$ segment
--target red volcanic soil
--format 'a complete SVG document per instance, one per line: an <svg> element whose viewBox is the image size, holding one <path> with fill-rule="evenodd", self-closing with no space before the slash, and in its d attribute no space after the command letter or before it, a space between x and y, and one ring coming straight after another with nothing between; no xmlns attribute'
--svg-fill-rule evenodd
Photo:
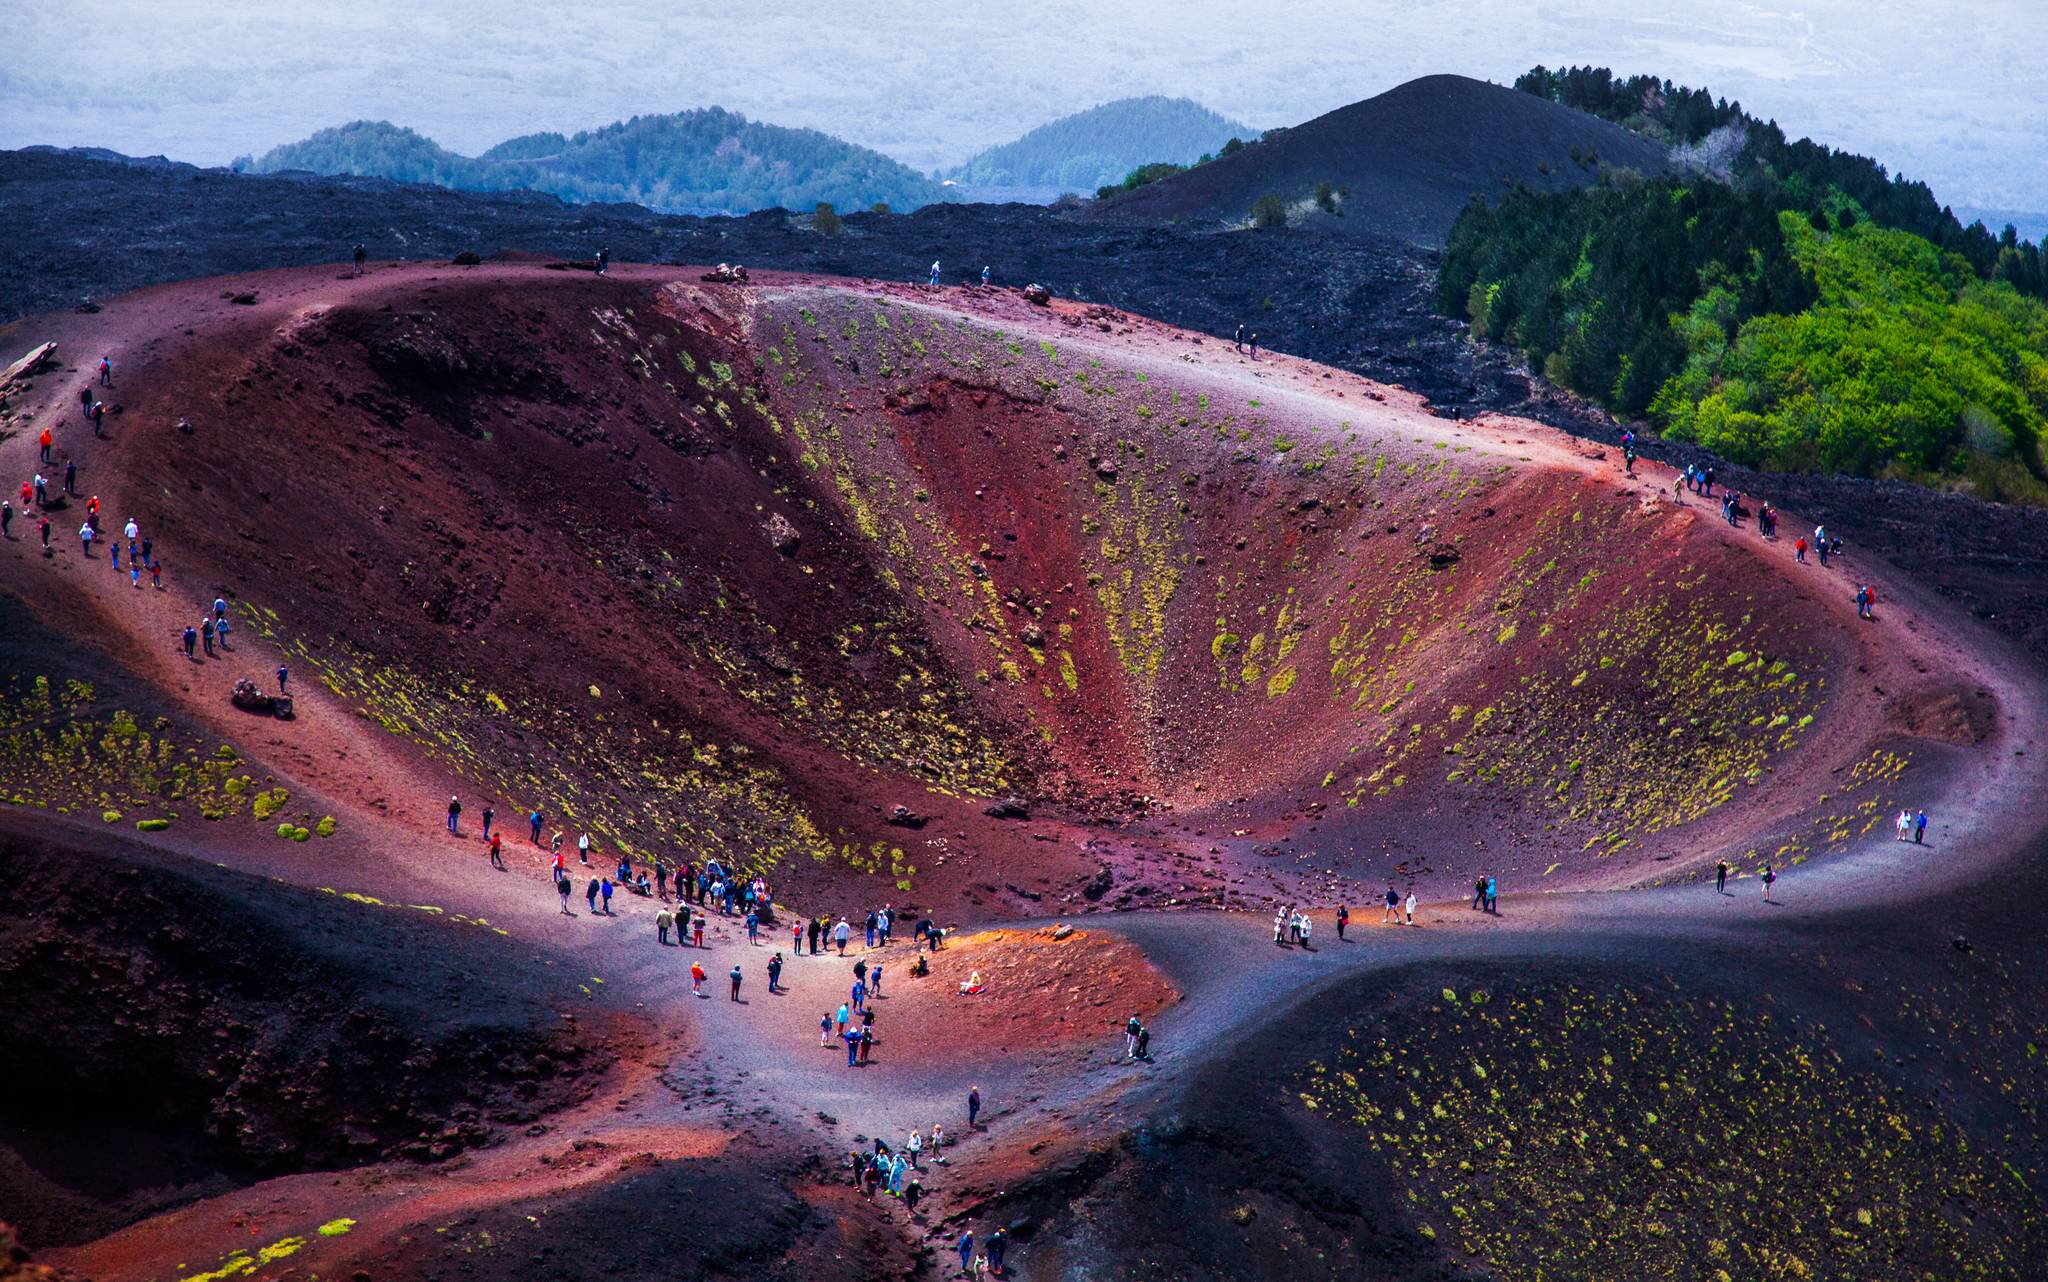
<svg viewBox="0 0 2048 1282"><path fill-rule="evenodd" d="M1493 874L1506 895L1689 882L1725 858L1741 879L1769 864L1848 889L1925 873L1879 839L1898 806L1931 804L1950 876L1995 856L2007 804L2032 784L2032 687L1885 566L1812 567L1583 443L1518 420L1445 421L1408 393L1094 307L792 276L708 286L696 271L384 268L358 280L310 269L158 288L0 331L7 348L54 339L62 359L10 391L0 442L8 476L29 474L45 422L114 532L132 514L164 563L159 592L78 551L82 497L55 514L52 554L29 533L0 545L8 687L0 712L0 856L21 893L7 926L10 1034L51 1096L66 1071L132 1094L141 1065L170 1083L159 1109L115 1110L98 1138L10 1112L1 1173L59 1262L106 1279L251 1272L653 1274L797 1276L834 1252L865 1277L914 1273L1049 1151L1076 1181L1135 1146L1136 1112L1172 1099L1168 1073L1112 1060L1125 1016L1157 1017L1168 1067L1274 1016L1315 977L1422 950L1478 948L1563 912L1379 935L1309 954L1255 947L1259 923L1212 915L1184 932L1114 910L1308 904L1357 914L1390 883L1440 902ZM883 902L956 931L921 981L892 947L875 1063L851 1073L815 1033L851 981L846 959L789 955L774 993L765 970L793 915L859 915ZM581 890L619 861L722 862L768 881L779 913L758 942L715 915L703 950L656 942L653 901L627 893L593 916ZM872 1136L959 1123L970 1082L991 1106L916 1218L850 1194L835 1163ZM162 1153L111 1186L61 1160L67 1143ZM101 350L116 358L107 440L79 425L76 398ZM289 666L297 716L257 717L227 703L236 677L269 687ZM221 597L235 626L230 649L186 659L177 637ZM710 1228L696 1255L629 1227L650 1205ZM564 914L544 873L558 831L577 886ZM504 870L489 865L477 826L489 805L506 837ZM1877 584L1878 619L1856 619L1855 582ZM462 836L443 828L448 796L463 798ZM1003 923L1074 917L1075 933ZM78 1027L32 1045L68 1009Z"/></svg>
<svg viewBox="0 0 2048 1282"><path fill-rule="evenodd" d="M889 1020L892 1036L908 1027L913 1044L926 1044L942 1036L946 1043L1007 1054L1021 1047L1102 1039L1106 1032L1121 1031L1132 1013L1148 1021L1180 996L1127 939L1101 932L1050 926L1031 929L990 928L948 939L943 950L926 954L930 975L910 977L908 962L893 960L885 972L885 989L894 993L909 985L936 990L943 1000L923 1003L909 1020ZM981 992L968 994L963 988L978 979Z"/></svg>

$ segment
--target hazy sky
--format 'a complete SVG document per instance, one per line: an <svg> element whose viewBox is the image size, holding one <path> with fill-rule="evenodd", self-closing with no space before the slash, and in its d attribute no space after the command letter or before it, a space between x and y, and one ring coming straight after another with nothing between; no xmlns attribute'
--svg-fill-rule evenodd
<svg viewBox="0 0 2048 1282"><path fill-rule="evenodd" d="M925 169L950 163L1064 112L1137 93L1183 94L1259 127L1295 122L1427 72L1452 71L1505 82L1533 63L1589 62L1706 85L1798 133L1877 156L1953 203L2048 210L2042 143L2048 128L2048 0L1993 0L1968 6L1871 0L1785 2L1614 0L1041 0L1027 4L964 0L556 0L64 0L12 7L0 45L0 145L93 145L213 164L355 118L392 119L468 153L524 131L590 127L629 115L719 104L771 122L818 126Z"/></svg>

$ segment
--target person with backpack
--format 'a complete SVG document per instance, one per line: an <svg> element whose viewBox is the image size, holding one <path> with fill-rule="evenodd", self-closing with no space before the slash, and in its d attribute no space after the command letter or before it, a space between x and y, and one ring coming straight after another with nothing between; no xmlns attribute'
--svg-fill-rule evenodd
<svg viewBox="0 0 2048 1282"><path fill-rule="evenodd" d="M215 657L214 643L215 631L215 624L211 616L207 616L202 619L200 627L203 648L208 658Z"/></svg>
<svg viewBox="0 0 2048 1282"><path fill-rule="evenodd" d="M569 905L569 901L573 886L564 872L557 870L556 875L556 887L560 900L560 910L562 915L573 915Z"/></svg>
<svg viewBox="0 0 2048 1282"><path fill-rule="evenodd" d="M1481 910L1485 901L1488 879L1482 875L1475 879L1473 896L1470 908L1475 911Z"/></svg>
<svg viewBox="0 0 2048 1282"><path fill-rule="evenodd" d="M779 951L772 955L767 965L768 985L768 990L772 995L778 991L779 979L784 963L782 955Z"/></svg>
<svg viewBox="0 0 2048 1282"><path fill-rule="evenodd" d="M585 893L588 910L594 916L597 912L597 897L600 888L598 880L592 877L587 884Z"/></svg>
<svg viewBox="0 0 2048 1282"><path fill-rule="evenodd" d="M1134 1012L1130 1016L1126 1023L1125 1028L1127 1043L1127 1058L1135 1059L1137 1055L1137 1039L1142 1025L1138 1014Z"/></svg>
<svg viewBox="0 0 2048 1282"><path fill-rule="evenodd" d="M1771 864L1766 864L1762 871L1760 879L1762 886L1762 894L1765 902L1772 902L1772 888L1777 876Z"/></svg>
<svg viewBox="0 0 2048 1282"><path fill-rule="evenodd" d="M112 386L112 370L110 354L104 354L98 366L99 382L101 386Z"/></svg>
<svg viewBox="0 0 2048 1282"><path fill-rule="evenodd" d="M729 1000L733 1002L739 1002L743 976L740 964L735 963L729 972L730 984L730 993Z"/></svg>

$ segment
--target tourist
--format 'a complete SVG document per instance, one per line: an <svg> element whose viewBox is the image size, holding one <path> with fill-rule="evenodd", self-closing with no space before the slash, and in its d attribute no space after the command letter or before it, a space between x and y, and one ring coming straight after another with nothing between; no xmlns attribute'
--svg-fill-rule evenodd
<svg viewBox="0 0 2048 1282"><path fill-rule="evenodd" d="M657 912L655 920L659 945L668 945L668 933L673 923L673 913L664 908ZM771 991L773 986L771 978Z"/></svg>
<svg viewBox="0 0 2048 1282"><path fill-rule="evenodd" d="M739 964L735 963L729 973L730 983L730 1001L739 1002L742 982L742 970Z"/></svg>
<svg viewBox="0 0 2048 1282"><path fill-rule="evenodd" d="M1141 1022L1138 1014L1134 1012L1130 1016L1125 1026L1127 1042L1126 1057L1132 1059L1136 1059L1138 1034L1141 1027Z"/></svg>
<svg viewBox="0 0 2048 1282"><path fill-rule="evenodd" d="M1405 899L1405 924L1411 926L1415 924L1415 911L1417 904L1417 897L1412 888Z"/></svg>
<svg viewBox="0 0 2048 1282"><path fill-rule="evenodd" d="M1348 906L1340 903L1335 919L1337 936L1341 942L1345 937L1345 930L1349 920Z"/></svg>
<svg viewBox="0 0 2048 1282"><path fill-rule="evenodd" d="M977 1120L982 1104L978 1086L971 1086L967 1099L967 1110L970 1128L977 1128Z"/></svg>
<svg viewBox="0 0 2048 1282"><path fill-rule="evenodd" d="M1498 911L1498 898L1497 881L1494 876L1490 875L1485 879L1485 890L1486 912L1497 915ZM1711 469L1709 469L1709 476L1711 479Z"/></svg>
<svg viewBox="0 0 2048 1282"><path fill-rule="evenodd" d="M458 797L451 795L447 808L446 827L448 832L452 834L459 834L459 818L461 811L461 804Z"/></svg>
<svg viewBox="0 0 2048 1282"><path fill-rule="evenodd" d="M779 979L784 963L781 952L775 952L767 964L768 990L772 995L778 991Z"/></svg>
<svg viewBox="0 0 2048 1282"><path fill-rule="evenodd" d="M1764 901L1772 902L1772 887L1776 879L1776 874L1771 865L1766 864L1761 875L1762 890Z"/></svg>
<svg viewBox="0 0 2048 1282"><path fill-rule="evenodd" d="M1384 893L1383 900L1383 924L1389 921L1398 921L1398 907L1399 899L1394 885L1390 880Z"/></svg>
<svg viewBox="0 0 2048 1282"><path fill-rule="evenodd" d="M1716 894L1726 895L1725 886L1730 867L1726 859L1721 859L1716 866Z"/></svg>
<svg viewBox="0 0 2048 1282"><path fill-rule="evenodd" d="M1928 823L1928 816L1922 808L1916 812L1914 818L1914 844L1924 844L1924 836Z"/></svg>
<svg viewBox="0 0 2048 1282"><path fill-rule="evenodd" d="M693 994L701 998L707 996L702 989L706 979L706 973L699 961L692 961L690 971Z"/></svg>

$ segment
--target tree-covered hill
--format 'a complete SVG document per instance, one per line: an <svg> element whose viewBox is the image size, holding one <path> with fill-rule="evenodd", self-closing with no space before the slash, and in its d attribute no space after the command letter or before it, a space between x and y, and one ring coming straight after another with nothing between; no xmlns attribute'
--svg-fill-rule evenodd
<svg viewBox="0 0 2048 1282"><path fill-rule="evenodd" d="M1137 167L1154 161L1186 164L1218 150L1231 138L1250 139L1258 133L1189 99L1151 96L1112 101L1047 123L1010 142L987 149L943 176L976 186L1061 187L1083 193L1119 179Z"/></svg>
<svg viewBox="0 0 2048 1282"><path fill-rule="evenodd" d="M864 208L880 202L905 210L948 199L938 183L882 155L817 131L762 124L716 107L665 115L642 116L571 136L543 133L511 139L474 158L453 153L413 131L383 122L360 122L321 131L300 142L277 147L251 164L258 173L300 169L322 174L351 174L434 184L475 191L535 190L578 202L631 202L659 210L744 212L773 207L809 210L822 201L844 208Z"/></svg>
<svg viewBox="0 0 2048 1282"><path fill-rule="evenodd" d="M1890 176L1876 162L1803 139L1794 144L1729 103L1645 77L1618 81L1603 69L1537 70L1519 82L1525 91L1580 106L1683 148L1718 135L1727 145L1687 176L1646 180L1622 174L1587 190L1543 193L1518 189L1496 203L1472 202L1450 232L1438 286L1439 308L1469 318L1476 335L1515 347L1551 381L1745 464L1791 470L1822 469L1965 485L1986 497L2048 502L2048 310L2041 252L2008 229L2001 236L1960 224L1923 185Z"/></svg>

